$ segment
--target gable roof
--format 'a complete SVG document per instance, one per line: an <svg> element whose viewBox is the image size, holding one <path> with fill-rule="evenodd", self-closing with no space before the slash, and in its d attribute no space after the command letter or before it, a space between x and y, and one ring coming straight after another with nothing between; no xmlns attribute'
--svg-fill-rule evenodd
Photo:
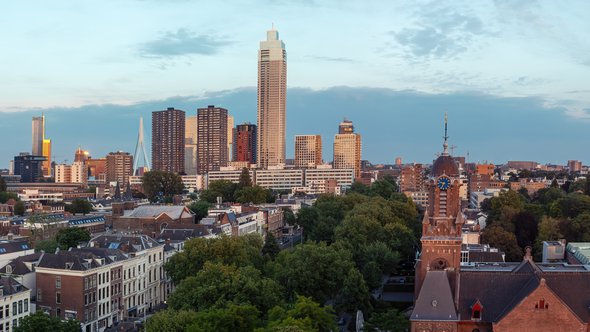
<svg viewBox="0 0 590 332"><path fill-rule="evenodd" d="M169 218L173 220L194 216L194 213L189 209L184 206L177 206L155 205L144 205L136 208L126 217L133 218L157 218L163 214L167 214Z"/></svg>
<svg viewBox="0 0 590 332"><path fill-rule="evenodd" d="M414 308L411 315L411 320L422 321L457 321L458 318L448 277L446 271L428 271L425 278Z"/></svg>

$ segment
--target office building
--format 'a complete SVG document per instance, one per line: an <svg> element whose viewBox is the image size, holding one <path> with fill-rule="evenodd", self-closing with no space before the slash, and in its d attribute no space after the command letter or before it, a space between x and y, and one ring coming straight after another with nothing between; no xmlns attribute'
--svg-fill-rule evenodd
<svg viewBox="0 0 590 332"><path fill-rule="evenodd" d="M152 112L152 152L153 170L172 172L180 174L184 174L185 153L184 143L185 141L185 112L171 107L166 110Z"/></svg>
<svg viewBox="0 0 590 332"><path fill-rule="evenodd" d="M14 175L20 175L20 182L38 182L43 176L43 170L42 168L43 164L46 160L45 156L40 156L30 155L27 153L21 153L20 155L14 157Z"/></svg>
<svg viewBox="0 0 590 332"><path fill-rule="evenodd" d="M42 175L45 177L51 177L51 140L45 137L45 117L43 114L41 117L32 117L32 155L37 156L44 156L45 160L42 164Z"/></svg>
<svg viewBox="0 0 590 332"><path fill-rule="evenodd" d="M89 152L85 150L82 150L81 147L78 147L75 153L74 163L75 162L80 162L85 163L90 157Z"/></svg>
<svg viewBox="0 0 590 332"><path fill-rule="evenodd" d="M133 173L133 157L130 153L126 152L119 151L109 153L106 158L106 182L118 182L121 186L125 185L129 182L129 178Z"/></svg>
<svg viewBox="0 0 590 332"><path fill-rule="evenodd" d="M322 143L320 135L295 135L295 168L313 168L317 166L322 164Z"/></svg>
<svg viewBox="0 0 590 332"><path fill-rule="evenodd" d="M197 175L197 115L187 116L185 122L185 173L188 175Z"/></svg>
<svg viewBox="0 0 590 332"><path fill-rule="evenodd" d="M344 132L335 135L334 144L334 152L333 167L336 169L354 169L354 173L355 179L360 177L361 169L361 135L355 132L354 134L352 122L348 120L344 120L339 127L339 132Z"/></svg>
<svg viewBox="0 0 590 332"><path fill-rule="evenodd" d="M239 125L237 125L235 129L233 149L233 162L246 162L249 164L255 164L257 161L256 155L257 151L257 126L253 124L246 123Z"/></svg>
<svg viewBox="0 0 590 332"><path fill-rule="evenodd" d="M287 69L285 44L279 38L278 30L272 29L267 32L267 41L261 41L258 58L258 76L257 145L257 163L259 168L265 168L285 163L286 104L286 83Z"/></svg>
<svg viewBox="0 0 590 332"><path fill-rule="evenodd" d="M227 128L228 120L228 110L210 105L206 108L198 108L197 113L197 174L204 174L210 171L216 171L223 167L227 166L228 160Z"/></svg>

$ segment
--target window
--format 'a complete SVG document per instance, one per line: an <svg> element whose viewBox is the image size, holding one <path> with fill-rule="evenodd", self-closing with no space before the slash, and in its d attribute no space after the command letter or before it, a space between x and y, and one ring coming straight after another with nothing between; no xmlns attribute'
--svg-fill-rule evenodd
<svg viewBox="0 0 590 332"><path fill-rule="evenodd" d="M535 309L548 309L548 303L545 302L544 298L541 298L535 305Z"/></svg>
<svg viewBox="0 0 590 332"><path fill-rule="evenodd" d="M18 303L18 313L21 314L22 314L23 310L23 302L21 299Z"/></svg>
<svg viewBox="0 0 590 332"><path fill-rule="evenodd" d="M28 301L30 300L26 299L24 301L24 311L25 313L29 312L29 303Z"/></svg>
<svg viewBox="0 0 590 332"><path fill-rule="evenodd" d="M61 289L61 278L60 276L56 276L55 284L55 288L57 289Z"/></svg>
<svg viewBox="0 0 590 332"><path fill-rule="evenodd" d="M56 302L57 304L61 304L61 294L60 292L56 292Z"/></svg>
<svg viewBox="0 0 590 332"><path fill-rule="evenodd" d="M12 314L13 316L17 314L17 302L13 302L12 305Z"/></svg>
<svg viewBox="0 0 590 332"><path fill-rule="evenodd" d="M60 318L61 318L61 310L62 309L58 308L56 310L56 316Z"/></svg>
<svg viewBox="0 0 590 332"><path fill-rule="evenodd" d="M471 319L474 320L478 321L481 320L483 307L479 300L475 300L477 301L472 305L471 309L472 311Z"/></svg>
<svg viewBox="0 0 590 332"><path fill-rule="evenodd" d="M10 313L9 315L9 305L6 305L5 308L5 316L8 317L9 317Z"/></svg>

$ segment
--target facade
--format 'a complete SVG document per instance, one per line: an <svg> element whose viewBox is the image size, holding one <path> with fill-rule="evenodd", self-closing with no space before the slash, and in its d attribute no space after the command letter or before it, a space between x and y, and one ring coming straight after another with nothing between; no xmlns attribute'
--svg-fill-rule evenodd
<svg viewBox="0 0 590 332"><path fill-rule="evenodd" d="M89 177L93 177L95 180L99 180L106 181L106 158L98 158L96 159L90 158L86 160L85 164L87 165Z"/></svg>
<svg viewBox="0 0 590 332"><path fill-rule="evenodd" d="M171 172L181 174L185 172L184 168L185 158L184 151L185 153L185 112L171 107L166 110L152 112L152 170Z"/></svg>
<svg viewBox="0 0 590 332"><path fill-rule="evenodd" d="M290 190L294 187L304 187L304 170L298 169L269 168L265 170L256 170L254 183L262 187L275 190Z"/></svg>
<svg viewBox="0 0 590 332"><path fill-rule="evenodd" d="M470 193L475 192L482 192L487 189L499 189L505 187L506 183L502 181L497 180L492 176L488 174L476 174L478 173L469 175L469 184L468 188Z"/></svg>
<svg viewBox="0 0 590 332"><path fill-rule="evenodd" d="M170 224L194 224L194 213L185 206L181 205L168 206L162 205L143 205L136 208L132 211L121 216L114 216L112 219L112 228L119 231L123 231L140 233L155 237L164 228Z"/></svg>
<svg viewBox="0 0 590 332"><path fill-rule="evenodd" d="M357 133L346 133L344 134L336 134L334 141L334 148L333 167L337 169L354 169L354 173L355 179L360 177L361 171L361 136ZM350 127L346 127L352 129L352 124L350 121ZM339 131L343 129L340 128Z"/></svg>
<svg viewBox="0 0 590 332"><path fill-rule="evenodd" d="M188 175L197 175L197 115L187 116L185 122L185 173Z"/></svg>
<svg viewBox="0 0 590 332"><path fill-rule="evenodd" d="M257 135L257 161L258 167L263 169L285 163L286 108L286 102L287 58L285 44L279 38L278 31L273 28L267 32L267 39L260 42L260 48L258 54L258 70Z"/></svg>
<svg viewBox="0 0 590 332"><path fill-rule="evenodd" d="M55 166L55 183L78 183L85 187L88 182L88 169L84 162L75 162L71 165L61 164Z"/></svg>
<svg viewBox="0 0 590 332"><path fill-rule="evenodd" d="M11 331L20 324L20 321L31 313L31 304L30 306L31 291L11 277L1 276L0 281L0 331Z"/></svg>
<svg viewBox="0 0 590 332"><path fill-rule="evenodd" d="M122 185L128 184L130 176L133 174L133 157L130 153L126 152L119 151L109 153L106 158L106 182L117 182Z"/></svg>
<svg viewBox="0 0 590 332"><path fill-rule="evenodd" d="M528 170L532 170L536 169L539 165L538 162L532 161L508 161L507 164L508 167L511 168L518 170L526 169Z"/></svg>
<svg viewBox="0 0 590 332"><path fill-rule="evenodd" d="M227 125L227 144L228 152L227 154L228 162L231 161L233 153L233 146L234 138L233 140L234 130L234 117L230 115L228 115L227 120L228 118Z"/></svg>
<svg viewBox="0 0 590 332"><path fill-rule="evenodd" d="M257 161L256 152L257 154L257 126L249 123L244 123L236 126L234 135L233 136L234 141L233 146L233 162L246 162L249 164L255 164Z"/></svg>
<svg viewBox="0 0 590 332"><path fill-rule="evenodd" d="M322 141L320 135L295 135L295 168L312 168L322 164Z"/></svg>
<svg viewBox="0 0 590 332"><path fill-rule="evenodd" d="M349 119L344 119L343 122L340 123L339 128L338 134L350 134L354 133L354 127L352 121L348 120Z"/></svg>
<svg viewBox="0 0 590 332"><path fill-rule="evenodd" d="M75 162L80 162L84 163L90 158L89 151L84 150L83 151L81 147L78 147L75 153L74 163Z"/></svg>
<svg viewBox="0 0 590 332"><path fill-rule="evenodd" d="M48 177L52 177L51 168L51 140L45 137L45 116L43 115L40 117L32 117L32 155L37 156L43 156L47 159L42 163L42 170L43 176Z"/></svg>
<svg viewBox="0 0 590 332"><path fill-rule="evenodd" d="M39 182L40 179L43 178L43 163L47 160L46 157L38 155L30 155L26 153L21 153L20 155L14 157L14 175L21 175L20 182Z"/></svg>
<svg viewBox="0 0 590 332"><path fill-rule="evenodd" d="M228 113L227 109L221 108L210 105L206 108L198 108L197 113L197 174L205 174L210 171L217 171L222 167L226 167L228 162L228 130L227 126L228 122Z"/></svg>
<svg viewBox="0 0 590 332"><path fill-rule="evenodd" d="M328 165L320 165L316 168L312 168L304 170L304 184L309 187L316 183L322 183L323 181L324 187L328 183L325 181L332 180L336 180L336 186L343 187L350 187L354 180L354 169L337 169L333 168ZM327 189L322 193L328 193Z"/></svg>
<svg viewBox="0 0 590 332"><path fill-rule="evenodd" d="M568 169L570 173L578 173L582 171L582 162L577 160L568 160Z"/></svg>
<svg viewBox="0 0 590 332"><path fill-rule="evenodd" d="M400 180L399 184L401 192L417 192L425 190L424 169L422 164L412 164L414 165L409 165L402 168L400 176Z"/></svg>

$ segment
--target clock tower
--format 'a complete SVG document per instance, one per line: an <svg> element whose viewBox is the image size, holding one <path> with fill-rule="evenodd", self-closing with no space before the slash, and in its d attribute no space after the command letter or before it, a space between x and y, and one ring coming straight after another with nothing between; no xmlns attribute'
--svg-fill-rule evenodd
<svg viewBox="0 0 590 332"><path fill-rule="evenodd" d="M442 154L434 161L427 185L429 192L429 207L425 212L422 224L422 250L416 266L416 295L418 295L427 272L433 270L446 270L448 276L454 279L460 268L462 236L462 227L465 222L461 211L460 190L461 185L459 168L453 157L448 153L447 118L445 114L445 133ZM454 281L449 284L454 285Z"/></svg>

